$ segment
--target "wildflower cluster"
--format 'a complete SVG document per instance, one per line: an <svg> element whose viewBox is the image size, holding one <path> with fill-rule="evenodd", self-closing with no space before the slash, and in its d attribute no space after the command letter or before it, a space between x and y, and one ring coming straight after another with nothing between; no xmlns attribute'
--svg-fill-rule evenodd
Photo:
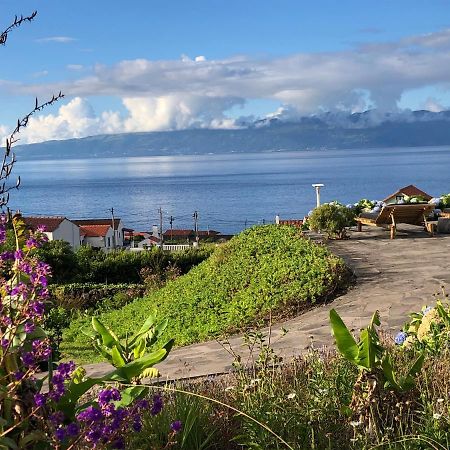
<svg viewBox="0 0 450 450"><path fill-rule="evenodd" d="M450 349L450 305L438 299L434 307L428 306L424 306L420 312L410 314L410 320L404 326L402 331L397 334L395 338L395 343L405 349L426 350L433 354L438 354L446 349ZM444 298L447 297L443 292Z"/></svg>

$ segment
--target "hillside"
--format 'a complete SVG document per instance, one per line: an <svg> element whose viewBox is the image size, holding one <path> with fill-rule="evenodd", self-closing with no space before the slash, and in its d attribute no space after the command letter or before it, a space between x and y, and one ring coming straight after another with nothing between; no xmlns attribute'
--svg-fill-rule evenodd
<svg viewBox="0 0 450 450"><path fill-rule="evenodd" d="M293 151L309 149L334 148L356 148L437 146L450 145L450 112L433 113L428 111L416 111L407 115L403 114L396 116L389 115L377 116L370 112L348 115L326 113L321 116L304 118L294 121L286 121L275 118L242 125L241 129L193 129L153 132L131 133L112 135L103 135L60 141L53 141L16 147L16 153L22 159L56 159L164 155L221 153L242 152Z"/></svg>
<svg viewBox="0 0 450 450"><path fill-rule="evenodd" d="M347 270L342 260L329 252L326 248L301 237L296 228L270 225L251 228L219 247L212 256L185 275L178 278L146 298L137 300L121 309L100 315L100 319L122 337L137 330L153 308L158 307L158 317L170 319L165 338L174 338L177 346L218 338L227 333L242 332L250 326L265 324L270 310L275 318L292 316L318 302L331 298L347 281ZM90 327L90 318L74 321L65 332L61 349L65 356L83 361L92 361L98 358L79 329Z"/></svg>

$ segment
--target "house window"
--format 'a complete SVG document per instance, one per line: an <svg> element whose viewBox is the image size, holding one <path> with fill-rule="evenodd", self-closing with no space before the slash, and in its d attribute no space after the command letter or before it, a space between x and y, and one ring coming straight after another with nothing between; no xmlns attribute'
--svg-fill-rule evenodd
<svg viewBox="0 0 450 450"><path fill-rule="evenodd" d="M110 247L111 245L110 241L110 237L108 237L107 240L107 247Z"/></svg>

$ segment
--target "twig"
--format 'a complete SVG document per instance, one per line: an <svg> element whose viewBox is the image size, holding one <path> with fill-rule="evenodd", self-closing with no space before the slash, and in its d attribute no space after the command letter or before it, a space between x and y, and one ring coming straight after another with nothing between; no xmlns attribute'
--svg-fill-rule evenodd
<svg viewBox="0 0 450 450"><path fill-rule="evenodd" d="M9 34L13 29L18 27L20 26L25 22L31 22L36 16L38 11L34 11L30 16L25 16L25 18L22 14L20 17L16 16L13 23L0 34L0 45L5 45Z"/></svg>

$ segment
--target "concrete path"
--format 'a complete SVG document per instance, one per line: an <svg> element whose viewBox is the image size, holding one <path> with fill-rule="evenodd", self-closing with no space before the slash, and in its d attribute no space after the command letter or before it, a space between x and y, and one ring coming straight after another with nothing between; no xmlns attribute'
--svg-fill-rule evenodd
<svg viewBox="0 0 450 450"><path fill-rule="evenodd" d="M301 353L312 344L316 347L333 344L329 324L329 310L335 308L348 326L356 330L366 326L373 312L379 309L383 328L388 331L396 332L406 320L408 313L418 310L425 304L432 304L434 299L433 294L441 292L441 286L445 286L450 294L450 235L438 235L432 238L416 227L403 226L394 241L389 239L389 232L376 228L367 229L362 232L352 232L350 240L340 241L329 241L327 244L334 253L344 258L357 277L357 284L347 292L330 303L313 309L298 317L273 326L271 332L271 345L278 354L286 359ZM195 377L228 372L234 359L216 340L173 350L167 360L158 366L164 378L173 379ZM234 351L241 354L244 362L249 357L240 336L234 336L229 341ZM111 369L107 363L85 366L89 375L100 375Z"/></svg>

